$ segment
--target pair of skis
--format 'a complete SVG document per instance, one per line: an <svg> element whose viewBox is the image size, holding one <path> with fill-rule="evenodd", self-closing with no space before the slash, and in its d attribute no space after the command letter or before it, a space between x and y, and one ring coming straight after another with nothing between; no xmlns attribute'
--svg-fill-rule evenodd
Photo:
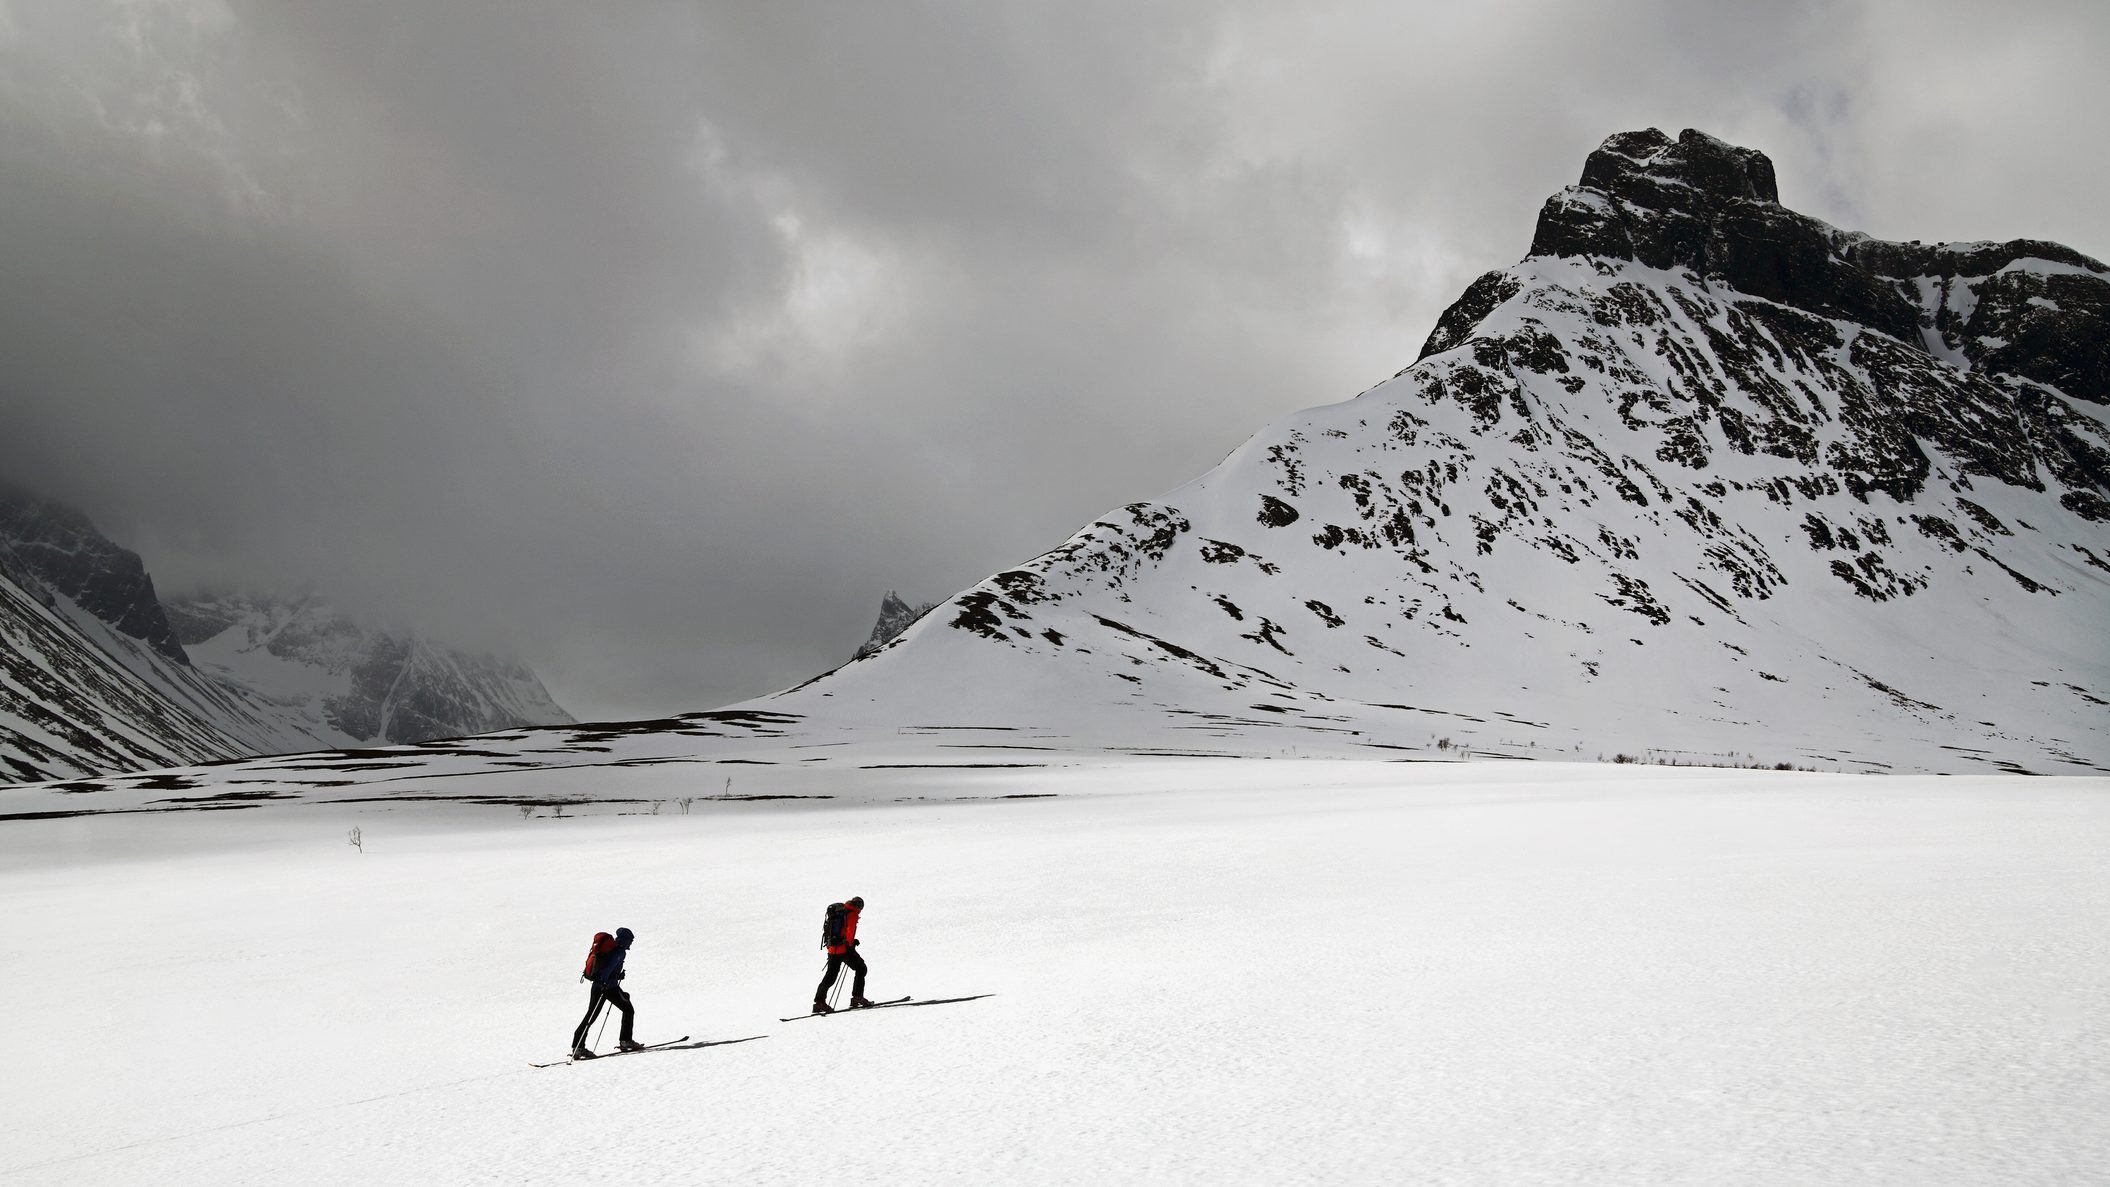
<svg viewBox="0 0 2110 1187"><path fill-rule="evenodd" d="M979 1000L993 995L989 993L944 999L926 999L918 1000L908 996L875 1003L869 1006L838 1009L825 1014L812 1013L784 1018L779 1021L788 1022L810 1018L862 1013L875 1009L894 1007L916 1007Z"/></svg>
<svg viewBox="0 0 2110 1187"><path fill-rule="evenodd" d="M767 1036L756 1035L733 1040L710 1040L678 1046L688 1042L689 1036L641 1046L629 1051L619 1050L603 1055L589 1056L590 1059L607 1059L648 1052L674 1049L689 1050L754 1041ZM568 1058L560 1061L530 1063L530 1067L541 1068L563 1066L586 1061L580 1059Z"/></svg>
<svg viewBox="0 0 2110 1187"><path fill-rule="evenodd" d="M867 1006L851 1006L824 1012L815 1012L779 1019L782 1023L808 1018L829 1016L830 1014L860 1012L866 1010L906 1004L912 1000L908 995L903 997L874 1003Z"/></svg>
<svg viewBox="0 0 2110 1187"><path fill-rule="evenodd" d="M894 1007L925 1006L979 1000L992 994L980 994L955 998L917 1000L907 996L874 1003L869 1006L844 1008L828 1014L803 1014L780 1019L785 1022L843 1014L862 1013L870 1010ZM710 1040L688 1044L689 1036L643 1046L630 1051L621 1050L590 1058L605 1059L653 1051L688 1050L753 1041L765 1037L760 1035L730 1040ZM530 1067L545 1068L570 1065L584 1060L567 1059L558 1061L531 1063Z"/></svg>

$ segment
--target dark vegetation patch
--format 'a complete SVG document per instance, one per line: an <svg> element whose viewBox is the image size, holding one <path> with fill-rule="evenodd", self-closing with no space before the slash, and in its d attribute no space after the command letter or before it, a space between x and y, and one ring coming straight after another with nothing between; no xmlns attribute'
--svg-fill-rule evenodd
<svg viewBox="0 0 2110 1187"><path fill-rule="evenodd" d="M229 811L253 809L261 806L254 803L195 803L177 807L150 807L105 809L44 810L6 813L0 813L0 821L30 821L101 815L136 814L151 814L184 811Z"/></svg>
<svg viewBox="0 0 2110 1187"><path fill-rule="evenodd" d="M1867 674L1854 669L1849 669L1868 686L1890 698L1899 708L1914 709L1938 713L1943 712L1940 706L1912 698L1883 682Z"/></svg>
<svg viewBox="0 0 2110 1187"><path fill-rule="evenodd" d="M201 796L164 798L151 802L183 804L240 801L264 801L294 799L299 798L291 793L269 790L254 790L250 791L233 791Z"/></svg>
<svg viewBox="0 0 2110 1187"><path fill-rule="evenodd" d="M1280 626L1263 616L1259 620L1259 625L1254 632L1239 636L1253 642L1266 644L1285 655L1293 654L1276 639L1278 635L1285 633Z"/></svg>
<svg viewBox="0 0 2110 1187"><path fill-rule="evenodd" d="M976 590L955 599L961 611L948 625L999 641L1008 642L1010 637L1005 628L1004 619L998 613L999 608L1012 619L1024 619L1024 615L1002 600L992 591Z"/></svg>

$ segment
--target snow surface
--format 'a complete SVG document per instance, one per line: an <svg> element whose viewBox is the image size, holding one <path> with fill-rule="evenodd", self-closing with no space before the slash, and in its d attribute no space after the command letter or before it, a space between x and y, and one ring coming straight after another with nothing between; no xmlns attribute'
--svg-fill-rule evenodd
<svg viewBox="0 0 2110 1187"><path fill-rule="evenodd" d="M1540 763L1105 759L1070 754L1042 769L742 769L838 797L827 801L576 806L561 820L544 808L324 804L0 822L0 1006L15 1023L0 1107L0 1183L802 1182L2078 1183L2110 1164L2104 919L2110 912L2110 778L1880 777ZM586 997L574 974L589 934L623 924L639 934L630 965L641 1037L756 1041L553 1068ZM817 979L820 907L855 892L870 900L862 930L875 996L994 994L979 1001L785 1024ZM631 766L606 773L641 797L715 792L722 770ZM562 771L476 775L493 791L547 787Z"/></svg>

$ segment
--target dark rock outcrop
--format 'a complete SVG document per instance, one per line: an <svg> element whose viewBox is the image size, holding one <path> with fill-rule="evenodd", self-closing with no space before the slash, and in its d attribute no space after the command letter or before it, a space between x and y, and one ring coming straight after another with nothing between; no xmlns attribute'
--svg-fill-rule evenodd
<svg viewBox="0 0 2110 1187"><path fill-rule="evenodd" d="M32 593L41 585L64 596L117 631L141 641L171 661L188 666L189 661L166 616L151 579L138 555L106 539L86 516L72 507L0 484L0 544L10 554L5 572Z"/></svg>
<svg viewBox="0 0 2110 1187"><path fill-rule="evenodd" d="M1875 329L1911 345L1948 344L1985 372L2030 378L2081 399L2110 403L2110 268L2072 249L2039 240L1929 245L1888 242L1842 231L1780 205L1772 164L1766 155L1687 129L1676 140L1653 129L1614 135L1587 158L1580 183L1550 198L1541 210L1531 256L1627 258L1657 269L1686 269L1752 296ZM1433 334L1423 356L1463 341L1488 305L1469 291Z"/></svg>
<svg viewBox="0 0 2110 1187"><path fill-rule="evenodd" d="M897 592L890 590L884 596L877 620L868 638L854 653L853 659L862 659L874 653L901 634L938 604L934 601L911 607Z"/></svg>

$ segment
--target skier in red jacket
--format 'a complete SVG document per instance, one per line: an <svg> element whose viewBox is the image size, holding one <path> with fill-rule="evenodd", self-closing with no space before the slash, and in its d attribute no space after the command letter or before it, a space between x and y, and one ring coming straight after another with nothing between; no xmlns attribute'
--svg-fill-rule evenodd
<svg viewBox="0 0 2110 1187"><path fill-rule="evenodd" d="M819 1015L833 1012L826 999L842 968L848 966L855 974L852 988L851 1008L869 1007L873 1004L864 995L867 967L865 961L855 950L859 942L856 937L858 919L865 904L861 896L854 896L843 902L830 905L824 920L823 945L829 954L826 972L816 991L812 1012Z"/></svg>

